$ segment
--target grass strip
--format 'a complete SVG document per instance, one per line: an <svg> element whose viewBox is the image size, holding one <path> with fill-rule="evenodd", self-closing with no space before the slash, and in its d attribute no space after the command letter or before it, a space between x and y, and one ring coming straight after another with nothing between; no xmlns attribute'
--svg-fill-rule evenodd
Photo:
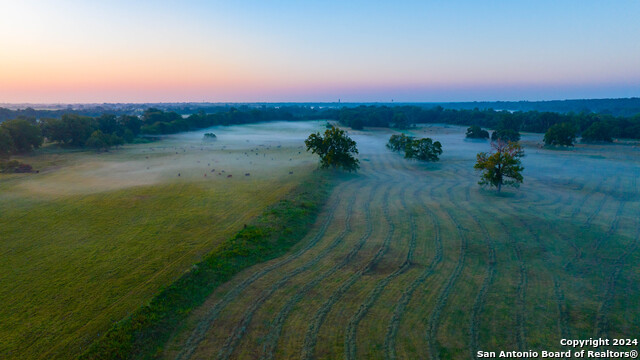
<svg viewBox="0 0 640 360"><path fill-rule="evenodd" d="M253 265L281 256L306 235L328 197L333 183L327 174L314 172L309 179L298 186L282 200L271 206L234 236L220 245L173 283L159 292L148 304L139 308L126 318L115 324L100 338L95 341L78 359L142 359L155 358L162 353L163 347L173 332L188 315L191 311L201 305L216 288L242 270Z"/></svg>

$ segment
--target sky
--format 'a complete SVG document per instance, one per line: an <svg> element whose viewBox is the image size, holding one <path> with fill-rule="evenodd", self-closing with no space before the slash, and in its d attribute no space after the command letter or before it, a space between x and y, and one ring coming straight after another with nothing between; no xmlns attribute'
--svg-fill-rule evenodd
<svg viewBox="0 0 640 360"><path fill-rule="evenodd" d="M405 1L301 1L297 0L252 1L150 1L0 0L0 103L205 102L363 102L428 102L639 97L640 89L640 0L582 0L490 1L461 0Z"/></svg>

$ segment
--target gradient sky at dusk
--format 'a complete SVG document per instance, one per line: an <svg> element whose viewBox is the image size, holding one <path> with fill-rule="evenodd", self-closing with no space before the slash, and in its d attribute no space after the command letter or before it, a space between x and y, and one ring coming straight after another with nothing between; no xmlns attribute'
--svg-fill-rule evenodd
<svg viewBox="0 0 640 360"><path fill-rule="evenodd" d="M0 102L42 102L305 101L420 101L533 100L640 96L640 0L528 1L288 1L146 1L0 0Z"/></svg>

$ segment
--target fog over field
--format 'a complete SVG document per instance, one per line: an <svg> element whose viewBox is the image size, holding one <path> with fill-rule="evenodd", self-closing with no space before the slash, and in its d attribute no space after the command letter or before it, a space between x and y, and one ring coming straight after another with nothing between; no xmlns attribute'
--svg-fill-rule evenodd
<svg viewBox="0 0 640 360"><path fill-rule="evenodd" d="M637 247L640 235L638 182L640 161L638 144L582 145L567 149L543 149L541 134L524 134L524 182L520 188L498 192L478 186L479 175L473 168L476 153L489 150L489 141L465 140L463 126L429 125L405 131L416 137L428 136L441 142L444 151L438 163L424 163L408 160L384 147L392 131L387 129L349 130L349 134L358 144L361 167L358 176L339 184L314 229L290 255L245 271L217 291L187 320L187 328L177 332L165 351L165 359L217 358L302 358L389 359L404 358L474 358L478 351L560 351L559 338L632 337L640 331L640 320L633 304L640 301Z"/></svg>
<svg viewBox="0 0 640 360"><path fill-rule="evenodd" d="M39 173L1 175L0 180L0 298L0 357L25 358L47 357L64 358L67 351L77 355L95 338L112 324L151 299L160 287L170 283L221 242L227 239L298 184L306 180L318 161L301 147L309 132L324 129L324 122L277 123L209 128L201 131L172 135L151 143L130 145L104 153L68 150L48 147L19 159L32 163ZM206 132L214 132L218 139L209 141L202 140Z"/></svg>
<svg viewBox="0 0 640 360"><path fill-rule="evenodd" d="M246 173L256 176L271 178L280 176L288 169L292 170L299 166L315 164L315 159L305 152L303 141L310 132L322 130L325 123L313 122L274 122L237 126L221 126L190 132L165 136L161 142L142 145L126 146L124 151L116 151L70 161L62 172L58 168L44 169L42 176L22 180L18 187L27 191L48 194L71 194L90 193L120 189L135 186L155 184L168 181L203 180L205 173L209 179L221 179L223 170L225 179L229 175L243 178ZM214 140L204 140L204 134L214 132L218 137ZM53 154L51 162L60 157Z"/></svg>
<svg viewBox="0 0 640 360"><path fill-rule="evenodd" d="M637 304L640 300L638 264L640 149L636 143L576 146L568 149L542 148L542 134L522 134L524 182L519 189L506 189L501 193L478 186L479 174L473 169L476 153L490 150L488 141L464 139L465 128L451 125L421 125L404 133L441 141L444 152L437 163L425 163L407 159L385 147L392 129L345 130L357 143L361 168L355 176L338 176L336 188L309 234L285 257L254 266L223 285L178 328L160 354L167 358L387 358L467 358L478 350L561 350L559 338L629 337L640 332ZM60 358L80 353L112 324L151 299L153 295L298 184L309 180L317 166L317 157L305 151L304 140L310 133L325 130L325 121L263 123L213 128L167 136L158 141L125 146L103 154L47 148L21 159L33 163L41 172L0 177L1 261L0 355L11 358ZM205 140L204 133L216 133L216 140Z"/></svg>

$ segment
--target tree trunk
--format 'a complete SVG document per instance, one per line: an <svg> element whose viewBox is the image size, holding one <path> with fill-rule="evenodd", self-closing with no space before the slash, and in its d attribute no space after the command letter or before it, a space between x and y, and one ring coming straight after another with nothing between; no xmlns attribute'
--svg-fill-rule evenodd
<svg viewBox="0 0 640 360"><path fill-rule="evenodd" d="M498 183L497 190L500 194L501 188L502 183Z"/></svg>

